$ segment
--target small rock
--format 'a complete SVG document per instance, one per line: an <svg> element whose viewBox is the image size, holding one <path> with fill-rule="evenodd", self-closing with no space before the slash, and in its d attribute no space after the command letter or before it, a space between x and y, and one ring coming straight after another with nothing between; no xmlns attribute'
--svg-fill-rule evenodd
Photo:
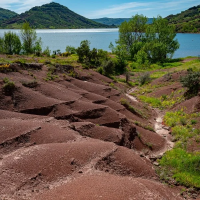
<svg viewBox="0 0 200 200"><path fill-rule="evenodd" d="M80 169L78 173L83 173L82 169L81 171Z"/></svg>
<svg viewBox="0 0 200 200"><path fill-rule="evenodd" d="M70 164L73 165L74 165L75 161L74 157L73 159L72 157Z"/></svg>
<svg viewBox="0 0 200 200"><path fill-rule="evenodd" d="M156 166L159 166L159 163L158 162L154 162L152 163Z"/></svg>
<svg viewBox="0 0 200 200"><path fill-rule="evenodd" d="M170 129L170 127L165 126L162 128L169 131Z"/></svg>
<svg viewBox="0 0 200 200"><path fill-rule="evenodd" d="M148 158L152 161L156 161L157 158L155 156L151 156Z"/></svg>
<svg viewBox="0 0 200 200"><path fill-rule="evenodd" d="M161 159L162 157L162 155L158 155L157 158L157 159Z"/></svg>

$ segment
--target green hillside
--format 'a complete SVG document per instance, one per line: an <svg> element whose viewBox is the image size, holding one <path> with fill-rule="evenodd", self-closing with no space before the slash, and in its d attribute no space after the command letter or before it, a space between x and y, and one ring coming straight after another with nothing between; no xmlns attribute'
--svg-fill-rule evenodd
<svg viewBox="0 0 200 200"><path fill-rule="evenodd" d="M21 28L23 23L26 21L30 23L31 27L41 29L50 29L48 28L56 29L83 28L105 28L109 27L108 25L104 25L93 21L77 14L66 7L61 5L53 2L42 6L40 6L34 7L28 11L10 19L5 21L1 24L1 28Z"/></svg>
<svg viewBox="0 0 200 200"><path fill-rule="evenodd" d="M107 25L114 25L119 26L122 22L127 21L128 21L132 18L111 18L103 17L105 18L93 19L92 20L97 22L100 23ZM150 24L152 23L153 19L154 18L149 18L147 23Z"/></svg>
<svg viewBox="0 0 200 200"><path fill-rule="evenodd" d="M168 19L171 24L175 24L176 26L176 30L177 32L186 33L186 32L191 33L200 33L200 5L190 8L187 10L175 15L169 15L169 16L165 18Z"/></svg>
<svg viewBox="0 0 200 200"><path fill-rule="evenodd" d="M13 17L17 15L18 15L18 14L12 11L6 9L0 8L0 23L3 21Z"/></svg>

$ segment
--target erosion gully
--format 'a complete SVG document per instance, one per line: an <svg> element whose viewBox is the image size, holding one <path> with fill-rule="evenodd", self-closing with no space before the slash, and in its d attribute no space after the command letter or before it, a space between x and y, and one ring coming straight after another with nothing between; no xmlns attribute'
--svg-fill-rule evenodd
<svg viewBox="0 0 200 200"><path fill-rule="evenodd" d="M160 158L159 157L163 156L163 155L166 151L171 150L174 146L174 142L172 142L172 137L170 133L169 127L163 125L164 112L158 109L152 108L156 113L157 115L155 119L154 120L154 129L156 133L165 139L165 145L161 150L154 152L149 156L154 157ZM132 88L126 92L126 95L131 101L138 102L137 98L131 95L130 94L136 90L135 86L134 88Z"/></svg>

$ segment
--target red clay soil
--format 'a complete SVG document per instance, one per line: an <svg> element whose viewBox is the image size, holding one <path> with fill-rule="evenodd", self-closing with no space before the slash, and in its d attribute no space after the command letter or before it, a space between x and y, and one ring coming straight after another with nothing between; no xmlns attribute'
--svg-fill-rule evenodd
<svg viewBox="0 0 200 200"><path fill-rule="evenodd" d="M91 70L77 70L77 78L69 77L64 69L67 68L74 69L70 66L59 66L56 73L59 77L52 81L45 81L48 71L48 66L27 65L28 71L19 66L19 72L0 73L0 80L6 77L15 82L15 87L11 94L6 94L3 81L0 81L0 183L0 199L22 200L33 199L74 199L78 200L89 199L121 200L128 199L153 199L180 200L179 193L160 183L153 166L149 159L140 156L145 150L149 154L162 150L165 145L164 139L155 133L136 126L132 120L136 120L147 124L151 122L143 116L132 113L120 104L120 98L126 98L131 105L140 110L150 119L155 118L155 112L142 107L141 103L133 103L119 90L108 87L112 80ZM29 87L21 83L30 83L34 81L35 76L37 84L33 87Z"/></svg>
<svg viewBox="0 0 200 200"><path fill-rule="evenodd" d="M166 144L166 140L162 137L156 133L153 132L145 129L141 127L136 126L137 132L138 132L138 136L134 142L135 149L137 149L138 151L149 152L147 153L153 152L151 153L156 152L162 150L162 148L164 148Z"/></svg>
<svg viewBox="0 0 200 200"><path fill-rule="evenodd" d="M176 192L159 183L150 180L146 180L139 178L135 178L123 177L101 173L97 173L89 175L84 175L78 178L74 179L63 185L36 197L37 200L43 200L41 199L52 200L59 200L61 195L63 200L72 200L76 199L87 200L100 199L107 200L111 200L116 199L114 200L130 199L145 200L150 199L159 200L163 199L170 200L179 200L181 199Z"/></svg>

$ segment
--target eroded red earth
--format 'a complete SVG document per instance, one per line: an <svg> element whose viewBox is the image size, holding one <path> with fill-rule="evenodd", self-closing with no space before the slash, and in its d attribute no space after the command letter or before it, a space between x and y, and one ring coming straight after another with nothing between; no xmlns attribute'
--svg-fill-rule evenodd
<svg viewBox="0 0 200 200"><path fill-rule="evenodd" d="M125 98L129 101L125 95L126 86L115 85L120 89L116 90L110 87L111 80L91 70L78 71L77 79L63 74L65 70L64 66L62 72L57 72L58 78L54 81L45 81L47 70L47 66L41 66L36 71L33 66L25 70L19 66L18 72L0 73L0 195L0 199L24 200L29 199L64 200L92 200L96 199L107 200L151 200L181 200L180 192L161 183L155 172L154 166L147 156L163 150L166 144L166 140L156 133L135 125L131 120L135 120L153 126L153 121L156 116L156 113L137 102L132 102L139 109L143 110L149 117L147 119L132 113L120 104L120 99ZM3 80L6 77L15 82L16 87L12 94L6 95L3 90ZM37 84L33 87L23 86L23 82L32 82L36 76Z"/></svg>

